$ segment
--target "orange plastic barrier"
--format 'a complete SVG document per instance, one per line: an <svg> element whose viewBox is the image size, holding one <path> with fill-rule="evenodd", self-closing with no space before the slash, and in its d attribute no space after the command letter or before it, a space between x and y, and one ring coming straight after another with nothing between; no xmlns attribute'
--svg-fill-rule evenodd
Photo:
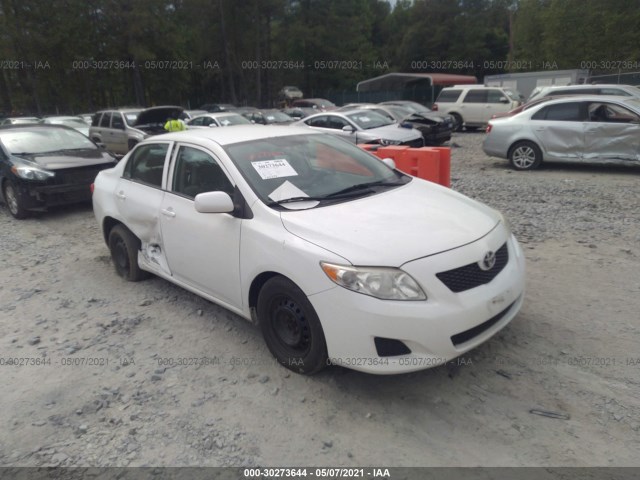
<svg viewBox="0 0 640 480"><path fill-rule="evenodd" d="M358 145L362 148L374 154L381 159L388 158L393 159L396 164L396 168L408 174L434 182L450 188L450 161L451 155L449 147L431 147L411 148L403 146L388 146L380 147L374 150L375 145Z"/></svg>

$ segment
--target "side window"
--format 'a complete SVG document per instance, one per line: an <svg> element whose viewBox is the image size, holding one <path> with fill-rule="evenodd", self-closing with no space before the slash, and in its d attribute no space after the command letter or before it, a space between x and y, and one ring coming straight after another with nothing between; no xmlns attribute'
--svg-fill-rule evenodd
<svg viewBox="0 0 640 480"><path fill-rule="evenodd" d="M112 115L111 128L117 129L124 130L125 128L124 122L120 113L116 112L115 111Z"/></svg>
<svg viewBox="0 0 640 480"><path fill-rule="evenodd" d="M594 102L588 106L589 115L589 119L591 122L622 123L640 123L640 117L633 112L621 106L614 104Z"/></svg>
<svg viewBox="0 0 640 480"><path fill-rule="evenodd" d="M224 191L232 196L234 188L222 169L212 156L198 149L190 147L182 146L178 152L175 165L172 191L188 197L193 198L200 193L214 191Z"/></svg>
<svg viewBox="0 0 640 480"><path fill-rule="evenodd" d="M503 100L508 100L507 95L501 91L492 89L487 91L487 103L508 103ZM503 99L502 101L500 100Z"/></svg>
<svg viewBox="0 0 640 480"><path fill-rule="evenodd" d="M572 102L570 103L562 103L548 106L541 109L532 116L532 120L570 121L584 121L580 102Z"/></svg>
<svg viewBox="0 0 640 480"><path fill-rule="evenodd" d="M327 124L328 120L326 115L322 115L324 116L317 117L304 122L308 125L312 127L329 128Z"/></svg>
<svg viewBox="0 0 640 480"><path fill-rule="evenodd" d="M562 89L553 91L553 95L598 95L598 89L594 88L588 88L586 89Z"/></svg>
<svg viewBox="0 0 640 480"><path fill-rule="evenodd" d="M203 122L203 117L197 117L195 118L189 122L189 125L197 126L201 126Z"/></svg>
<svg viewBox="0 0 640 480"><path fill-rule="evenodd" d="M111 119L111 112L104 112L100 121L100 127L107 128L109 128Z"/></svg>
<svg viewBox="0 0 640 480"><path fill-rule="evenodd" d="M469 89L462 103L487 103L487 90L481 89Z"/></svg>
<svg viewBox="0 0 640 480"><path fill-rule="evenodd" d="M436 101L438 103L455 103L458 99L462 91L458 89L443 89L440 93Z"/></svg>
<svg viewBox="0 0 640 480"><path fill-rule="evenodd" d="M139 147L132 153L124 170L123 177L152 186L160 188L162 184L162 178L168 144L147 144Z"/></svg>
<svg viewBox="0 0 640 480"><path fill-rule="evenodd" d="M631 96L630 94L625 91L621 89L613 88L600 88L598 92L602 95L612 95L627 96Z"/></svg>
<svg viewBox="0 0 640 480"><path fill-rule="evenodd" d="M99 113L94 114L92 118L92 121L91 126L96 127L100 124L100 120L102 115L102 112L97 112Z"/></svg>
<svg viewBox="0 0 640 480"><path fill-rule="evenodd" d="M202 117L201 125L204 126L209 126L213 124L214 126L218 126L217 125L214 119L210 117Z"/></svg>
<svg viewBox="0 0 640 480"><path fill-rule="evenodd" d="M328 116L327 117L327 128L336 129L336 130L340 130L345 126L350 125L345 120L339 117L331 115L330 115Z"/></svg>

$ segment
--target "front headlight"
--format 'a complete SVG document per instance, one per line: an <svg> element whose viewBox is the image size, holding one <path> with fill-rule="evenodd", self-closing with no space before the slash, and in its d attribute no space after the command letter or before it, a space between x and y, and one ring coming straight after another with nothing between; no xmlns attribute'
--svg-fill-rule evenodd
<svg viewBox="0 0 640 480"><path fill-rule="evenodd" d="M23 179L30 180L44 181L55 176L55 173L47 170L30 166L22 165L15 165L11 167L11 170L14 174Z"/></svg>
<svg viewBox="0 0 640 480"><path fill-rule="evenodd" d="M399 140L381 139L380 140L380 144L385 145L383 146L394 145L399 145L403 142Z"/></svg>
<svg viewBox="0 0 640 480"><path fill-rule="evenodd" d="M335 283L350 290L384 300L407 300L414 301L427 299L426 294L412 277L402 270L395 268L352 267L332 264L321 262L321 267L327 276Z"/></svg>

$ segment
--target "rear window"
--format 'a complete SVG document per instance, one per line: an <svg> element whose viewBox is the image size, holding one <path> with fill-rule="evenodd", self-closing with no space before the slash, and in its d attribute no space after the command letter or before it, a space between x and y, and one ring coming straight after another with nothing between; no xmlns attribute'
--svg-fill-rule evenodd
<svg viewBox="0 0 640 480"><path fill-rule="evenodd" d="M443 89L437 98L436 102L441 103L455 103L458 99L462 91L458 89Z"/></svg>

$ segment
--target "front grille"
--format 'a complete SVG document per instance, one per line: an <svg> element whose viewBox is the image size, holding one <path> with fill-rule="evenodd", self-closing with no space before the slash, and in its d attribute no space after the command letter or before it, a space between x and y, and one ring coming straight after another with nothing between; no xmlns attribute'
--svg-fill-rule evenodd
<svg viewBox="0 0 640 480"><path fill-rule="evenodd" d="M56 170L57 184L70 184L75 185L90 184L94 182L99 171L112 166L108 164L106 165L95 165L84 167Z"/></svg>
<svg viewBox="0 0 640 480"><path fill-rule="evenodd" d="M490 328L502 319L506 315L516 302L513 303L493 317L479 325L463 332L457 334L451 337L452 343L457 346L466 342L476 337Z"/></svg>
<svg viewBox="0 0 640 480"><path fill-rule="evenodd" d="M502 271L508 262L509 258L507 242L496 252L496 260L494 266L489 270L484 271L479 267L478 263L473 263L454 269L436 274L437 278L443 282L449 289L455 293L464 291L489 283Z"/></svg>

